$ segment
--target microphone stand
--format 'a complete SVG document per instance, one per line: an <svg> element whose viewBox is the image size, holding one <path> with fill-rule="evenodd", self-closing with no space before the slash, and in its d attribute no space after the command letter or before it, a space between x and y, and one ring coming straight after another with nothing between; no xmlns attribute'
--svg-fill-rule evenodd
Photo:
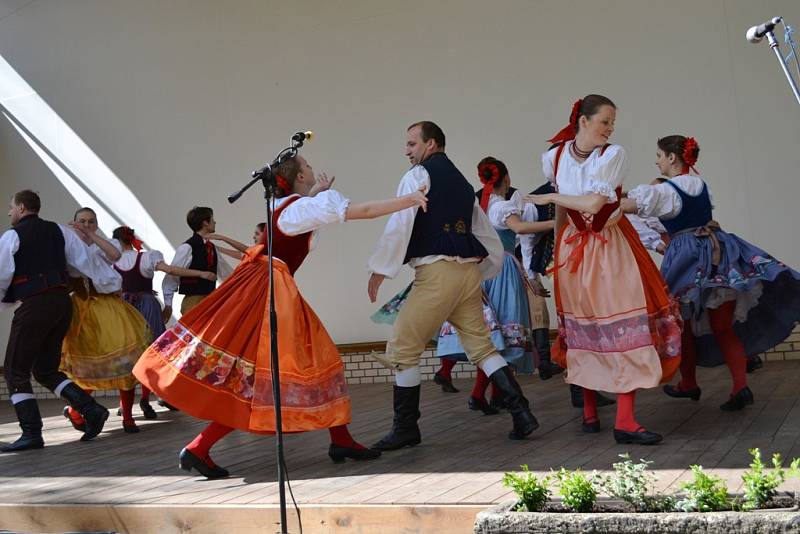
<svg viewBox="0 0 800 534"><path fill-rule="evenodd" d="M287 525L287 511L285 489L286 474L284 456L278 349L278 329L274 295L273 258L273 212L274 196L277 189L276 177L271 169L287 159L296 156L299 148L303 145L303 140L292 140L291 146L281 151L273 162L251 173L252 179L238 191L228 196L229 203L234 203L253 185L258 181L262 182L266 207L267 252L268 260L267 264L269 285L269 300L268 307L270 331L270 354L271 374L275 416L275 423L277 442L277 460L280 507L280 534L288 534Z"/></svg>
<svg viewBox="0 0 800 534"><path fill-rule="evenodd" d="M797 84L794 79L779 48L779 43L771 29L764 34L767 38L770 47L774 52L783 71L787 79L791 89L799 105L800 103L800 91Z"/></svg>

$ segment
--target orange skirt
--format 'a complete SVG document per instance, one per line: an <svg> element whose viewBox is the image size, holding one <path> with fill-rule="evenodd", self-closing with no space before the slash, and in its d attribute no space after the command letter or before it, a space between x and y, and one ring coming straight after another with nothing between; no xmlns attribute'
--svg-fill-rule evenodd
<svg viewBox="0 0 800 534"><path fill-rule="evenodd" d="M271 381L269 316L267 310L269 296L266 257L261 254L262 244L248 250L241 263L221 286L185 315L153 343L140 358L133 371L135 376L164 400L191 415L245 431L267 433L275 432L275 416ZM316 315L300 294L287 266L275 259L274 268L283 431L298 432L327 428L350 423L351 411L342 362L336 346Z"/></svg>
<svg viewBox="0 0 800 534"><path fill-rule="evenodd" d="M682 323L677 302L671 297L655 263L641 243L635 230L624 215L617 215L609 220L599 233L580 232L570 220L563 226L556 240L554 290L558 322L558 338L552 349L552 359L567 370L566 381L589 389L625 393L640 388L650 388L670 380L679 367Z"/></svg>

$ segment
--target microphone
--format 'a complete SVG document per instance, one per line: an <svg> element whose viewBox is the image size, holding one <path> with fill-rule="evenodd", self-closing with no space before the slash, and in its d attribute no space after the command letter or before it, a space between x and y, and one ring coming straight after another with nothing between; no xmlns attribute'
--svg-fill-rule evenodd
<svg viewBox="0 0 800 534"><path fill-rule="evenodd" d="M746 37L749 42L754 43L760 42L765 35L773 30L776 25L782 21L782 17L775 17L769 21L753 27L749 28L746 33Z"/></svg>
<svg viewBox="0 0 800 534"><path fill-rule="evenodd" d="M306 131L304 132L297 132L291 137L291 141L297 143L301 145L306 141L311 141L314 137L314 133L311 131Z"/></svg>

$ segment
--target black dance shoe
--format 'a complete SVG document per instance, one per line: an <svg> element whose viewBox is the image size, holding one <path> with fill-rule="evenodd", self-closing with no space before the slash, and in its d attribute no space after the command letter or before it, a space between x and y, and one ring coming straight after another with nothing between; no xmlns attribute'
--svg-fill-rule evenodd
<svg viewBox="0 0 800 534"><path fill-rule="evenodd" d="M69 408L68 406L65 406L62 411L63 416L68 420L74 429L80 432L85 432L85 422L80 424L77 423L70 417Z"/></svg>
<svg viewBox="0 0 800 534"><path fill-rule="evenodd" d="M547 380L559 374L563 373L564 369L554 363L550 361L542 361L538 367L538 373L541 380Z"/></svg>
<svg viewBox="0 0 800 534"><path fill-rule="evenodd" d="M601 430L601 428L599 420L596 420L588 422L585 420L583 420L582 425L582 431L585 433L599 433Z"/></svg>
<svg viewBox="0 0 800 534"><path fill-rule="evenodd" d="M460 391L454 387L451 380L442 376L438 372L434 374L434 383L441 386L442 391L448 393L457 393Z"/></svg>
<svg viewBox="0 0 800 534"><path fill-rule="evenodd" d="M329 447L328 455L334 463L344 463L346 458L359 461L378 459L381 455L381 451L365 448L347 447L331 443Z"/></svg>
<svg viewBox="0 0 800 534"><path fill-rule="evenodd" d="M694 401L698 401L700 399L702 391L699 387L694 389L686 390L680 390L675 386L668 384L663 386L663 390L668 396L676 398L689 398Z"/></svg>
<svg viewBox="0 0 800 534"><path fill-rule="evenodd" d="M754 397L752 392L749 387L746 386L740 390L734 395L730 396L729 400L720 406L720 409L724 411L740 411L746 406L754 403Z"/></svg>
<svg viewBox="0 0 800 534"><path fill-rule="evenodd" d="M153 409L148 400L142 399L139 403L140 408L142 411L145 419L150 420L154 420L158 418L157 412Z"/></svg>
<svg viewBox="0 0 800 534"><path fill-rule="evenodd" d="M217 465L212 462L212 466L210 466L204 461L185 448L180 452L179 459L179 465L180 469L187 471L194 469L199 473L209 479L225 478L230 474L228 470Z"/></svg>
<svg viewBox="0 0 800 534"><path fill-rule="evenodd" d="M746 369L746 373L753 373L754 371L763 367L763 361L760 356L756 355L756 356L747 360Z"/></svg>
<svg viewBox="0 0 800 534"><path fill-rule="evenodd" d="M132 422L128 423L123 422L123 429L125 433L133 434L135 433L139 433L141 429L137 426L135 422L131 421Z"/></svg>
<svg viewBox="0 0 800 534"><path fill-rule="evenodd" d="M470 395L468 398L468 408L473 411L481 411L485 415L495 415L499 413L499 411L493 407L484 399L478 399Z"/></svg>
<svg viewBox="0 0 800 534"><path fill-rule="evenodd" d="M619 444L627 444L650 445L656 444L662 441L663 437L659 434L641 428L636 432L631 432L619 430L615 428L614 431L614 435L615 441Z"/></svg>
<svg viewBox="0 0 800 534"><path fill-rule="evenodd" d="M180 411L179 409L163 400L164 399L160 399L156 402L161 406L164 407L171 411Z"/></svg>

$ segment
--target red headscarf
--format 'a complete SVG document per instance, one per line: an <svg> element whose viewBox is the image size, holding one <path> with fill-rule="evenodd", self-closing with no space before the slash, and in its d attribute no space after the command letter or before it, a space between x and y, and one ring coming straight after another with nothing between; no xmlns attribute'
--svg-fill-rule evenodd
<svg viewBox="0 0 800 534"><path fill-rule="evenodd" d="M694 171L695 173L699 174L694 166L697 161L697 157L699 150L699 145L693 137L687 137L685 143L682 155L681 156L684 162L683 174L688 174L690 170Z"/></svg>
<svg viewBox="0 0 800 534"><path fill-rule="evenodd" d="M483 185L483 189L480 201L480 205L485 213L488 209L488 205L489 199L496 185L501 179L499 166L495 163L490 161L479 165L478 170L479 179Z"/></svg>
<svg viewBox="0 0 800 534"><path fill-rule="evenodd" d="M549 143L561 143L575 139L577 128L580 108L583 100L579 99L574 102L568 124L561 130L548 140Z"/></svg>

